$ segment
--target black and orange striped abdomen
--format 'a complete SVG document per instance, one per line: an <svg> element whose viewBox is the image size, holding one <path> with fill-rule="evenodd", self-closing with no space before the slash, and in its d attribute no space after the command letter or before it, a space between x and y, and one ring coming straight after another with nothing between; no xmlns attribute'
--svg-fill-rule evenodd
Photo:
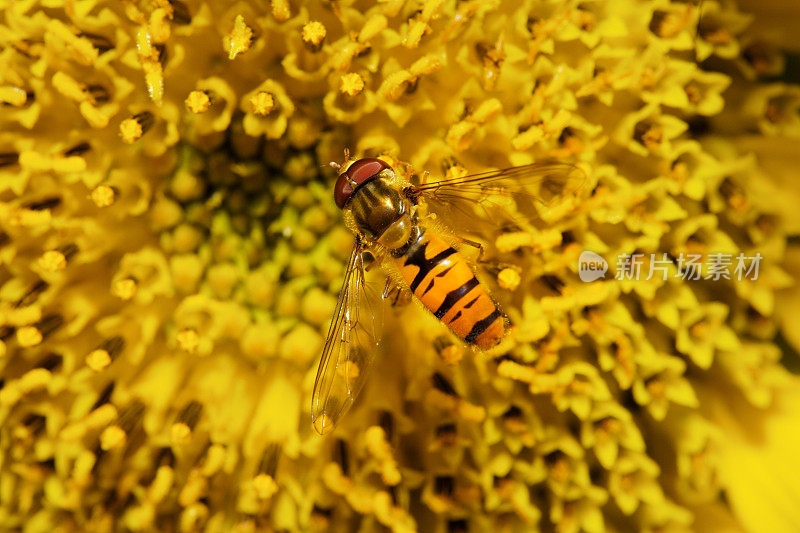
<svg viewBox="0 0 800 533"><path fill-rule="evenodd" d="M503 314L479 282L471 268L459 253L431 230L427 229L417 242L410 247L406 254L397 258L397 264L403 277L416 297L438 318L446 324L454 333L467 342L473 344L482 349L488 349L497 344L504 335L505 327Z"/></svg>

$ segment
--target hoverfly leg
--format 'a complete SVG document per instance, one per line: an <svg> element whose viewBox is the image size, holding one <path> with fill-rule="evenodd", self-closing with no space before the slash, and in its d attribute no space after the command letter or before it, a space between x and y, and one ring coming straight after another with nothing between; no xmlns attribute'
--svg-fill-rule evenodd
<svg viewBox="0 0 800 533"><path fill-rule="evenodd" d="M417 176L413 169L413 166L409 163L401 163L403 166L403 171L405 179L410 182L414 183L415 182L411 179ZM421 182L415 186L421 186L427 184L430 172L426 170L421 173L422 175L420 181Z"/></svg>
<svg viewBox="0 0 800 533"><path fill-rule="evenodd" d="M430 172L426 170L424 171L423 172L421 181L421 185L427 184L430 173Z"/></svg>
<svg viewBox="0 0 800 533"><path fill-rule="evenodd" d="M391 305L394 307L407 305L411 300L411 291L394 283L391 278L387 278L381 297L382 300L386 300L392 297L392 301Z"/></svg>
<svg viewBox="0 0 800 533"><path fill-rule="evenodd" d="M401 163L403 167L403 171L406 180L410 181L414 174L412 165L409 163L402 162L404 163Z"/></svg>
<svg viewBox="0 0 800 533"><path fill-rule="evenodd" d="M386 300L388 298L392 284L391 283L391 278L387 277L386 281L381 297L382 300Z"/></svg>
<svg viewBox="0 0 800 533"><path fill-rule="evenodd" d="M361 255L361 261L365 272L369 272L377 262L375 257L372 253L368 251L364 251Z"/></svg>
<svg viewBox="0 0 800 533"><path fill-rule="evenodd" d="M402 307L407 305L411 302L412 298L412 292L408 289L397 286L395 289L395 293L394 298L392 304L393 307Z"/></svg>
<svg viewBox="0 0 800 533"><path fill-rule="evenodd" d="M455 236L455 239L462 244L476 248L478 251L478 257L475 262L482 263L487 262L485 258L485 250L484 246L480 243L460 236Z"/></svg>

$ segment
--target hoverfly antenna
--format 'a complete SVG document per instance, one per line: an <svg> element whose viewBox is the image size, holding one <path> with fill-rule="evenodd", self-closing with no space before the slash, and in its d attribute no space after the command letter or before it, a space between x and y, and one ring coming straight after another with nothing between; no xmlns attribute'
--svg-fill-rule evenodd
<svg viewBox="0 0 800 533"><path fill-rule="evenodd" d="M344 148L344 163L342 164L336 163L338 162L331 161L328 165L338 171L345 165L350 161L350 153L348 148Z"/></svg>

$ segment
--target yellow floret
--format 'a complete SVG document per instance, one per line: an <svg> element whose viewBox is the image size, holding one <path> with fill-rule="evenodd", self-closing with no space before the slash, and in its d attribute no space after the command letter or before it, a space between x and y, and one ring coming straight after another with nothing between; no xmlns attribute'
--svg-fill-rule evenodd
<svg viewBox="0 0 800 533"><path fill-rule="evenodd" d="M237 15L234 21L234 25L231 31L224 39L223 45L228 53L228 58L231 60L235 59L238 55L247 51L250 49L253 32L251 28L247 26L242 15Z"/></svg>

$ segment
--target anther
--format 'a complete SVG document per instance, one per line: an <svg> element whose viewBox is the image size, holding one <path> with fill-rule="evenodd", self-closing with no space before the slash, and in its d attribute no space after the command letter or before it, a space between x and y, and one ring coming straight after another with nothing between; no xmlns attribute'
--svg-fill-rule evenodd
<svg viewBox="0 0 800 533"><path fill-rule="evenodd" d="M459 396L449 381L440 373L437 372L433 374L432 379L433 384L436 389L445 394L452 396Z"/></svg>
<svg viewBox="0 0 800 533"><path fill-rule="evenodd" d="M25 208L34 211L50 210L60 205L61 201L61 198L57 196L49 197L36 201L27 203L22 206Z"/></svg>
<svg viewBox="0 0 800 533"><path fill-rule="evenodd" d="M457 426L453 423L446 423L448 424L443 424L436 427L435 432L436 438L445 446L454 446L458 435Z"/></svg>
<svg viewBox="0 0 800 533"><path fill-rule="evenodd" d="M86 38L92 45L96 49L102 54L114 48L114 44L111 40L104 36L85 32L82 32L78 34L79 37Z"/></svg>
<svg viewBox="0 0 800 533"><path fill-rule="evenodd" d="M454 493L455 487L455 479L451 476L436 476L434 482L434 492L438 495L447 497L451 497Z"/></svg>
<svg viewBox="0 0 800 533"><path fill-rule="evenodd" d="M344 439L338 439L336 447L336 459L341 469L342 472L346 477L349 473L349 455L347 443Z"/></svg>
<svg viewBox="0 0 800 533"><path fill-rule="evenodd" d="M189 428L194 429L202 413L203 408L202 404L194 400L192 400L182 409L178 416L178 421L187 425Z"/></svg>
<svg viewBox="0 0 800 533"><path fill-rule="evenodd" d="M166 46L164 43L158 43L153 45L157 52L157 61L162 65L166 64L168 58L168 54Z"/></svg>
<svg viewBox="0 0 800 533"><path fill-rule="evenodd" d="M63 155L66 157L80 156L92 149L91 148L91 143L84 141L64 151Z"/></svg>
<svg viewBox="0 0 800 533"><path fill-rule="evenodd" d="M379 419L379 425L383 430L386 436L387 441L391 441L394 433L394 418L391 412L385 410L380 412Z"/></svg>
<svg viewBox="0 0 800 533"><path fill-rule="evenodd" d="M64 318L59 314L52 314L44 317L38 322L36 323L36 327L41 333L44 339L46 338L64 324Z"/></svg>
<svg viewBox="0 0 800 533"><path fill-rule="evenodd" d="M50 352L37 364L37 368L42 368L51 372L52 372L60 368L63 362L63 356L59 354L54 352Z"/></svg>
<svg viewBox="0 0 800 533"><path fill-rule="evenodd" d="M185 25L190 24L192 19L191 14L188 8L184 3L179 0L168 0L172 8L172 20L177 24L181 25Z"/></svg>
<svg viewBox="0 0 800 533"><path fill-rule="evenodd" d="M26 307L33 304L41 293L45 291L49 286L45 281L39 279L15 304L15 308Z"/></svg>
<svg viewBox="0 0 800 533"><path fill-rule="evenodd" d="M115 388L115 384L112 380L103 390L96 401L91 410L93 411L106 404L110 402L111 396Z"/></svg>
<svg viewBox="0 0 800 533"><path fill-rule="evenodd" d="M19 153L15 152L0 152L0 168L17 164L19 160Z"/></svg>
<svg viewBox="0 0 800 533"><path fill-rule="evenodd" d="M121 409L117 422L117 424L126 434L130 434L141 421L145 410L144 404L139 400L134 400Z"/></svg>
<svg viewBox="0 0 800 533"><path fill-rule="evenodd" d="M263 453L258 468L258 472L274 477L277 471L278 462L281 454L281 447L277 444L270 444Z"/></svg>
<svg viewBox="0 0 800 533"><path fill-rule="evenodd" d="M110 101L110 94L107 88L103 86L99 85L90 85L85 87L84 92L89 96L91 103L96 104L101 104Z"/></svg>

